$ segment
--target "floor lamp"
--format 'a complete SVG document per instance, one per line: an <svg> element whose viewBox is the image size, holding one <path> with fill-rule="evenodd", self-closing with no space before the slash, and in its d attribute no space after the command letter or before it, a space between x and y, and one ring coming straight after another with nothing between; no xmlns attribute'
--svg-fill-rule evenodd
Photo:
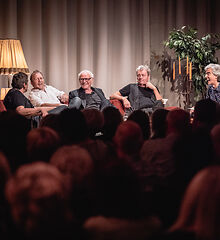
<svg viewBox="0 0 220 240"><path fill-rule="evenodd" d="M29 73L29 69L26 62L23 52L20 40L12 39L0 39L0 74L3 75L8 75L8 89L10 86L10 76L11 76L15 73L20 72Z"/></svg>

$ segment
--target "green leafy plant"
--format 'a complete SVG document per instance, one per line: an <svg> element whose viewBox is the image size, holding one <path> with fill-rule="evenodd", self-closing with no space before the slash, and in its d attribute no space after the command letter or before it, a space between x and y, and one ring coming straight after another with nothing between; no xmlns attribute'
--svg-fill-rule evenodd
<svg viewBox="0 0 220 240"><path fill-rule="evenodd" d="M204 73L204 67L210 63L218 63L218 59L215 55L216 51L220 49L220 39L219 35L215 34L208 34L200 38L198 38L197 34L197 30L190 27L183 26L181 29L170 31L168 38L164 43L165 48L168 48L174 50L175 56L177 60L180 56L180 60L186 60L187 56L192 63L192 83L194 87L194 96L198 98L204 98L206 90L206 81ZM158 65L161 67L162 72L163 70L167 71L167 68L162 70L163 63L159 61Z"/></svg>

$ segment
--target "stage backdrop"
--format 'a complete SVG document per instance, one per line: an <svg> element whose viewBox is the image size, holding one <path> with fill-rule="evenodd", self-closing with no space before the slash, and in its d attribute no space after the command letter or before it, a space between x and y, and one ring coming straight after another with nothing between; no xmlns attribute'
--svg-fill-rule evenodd
<svg viewBox="0 0 220 240"><path fill-rule="evenodd" d="M198 28L200 36L207 33L220 33L220 27L218 14L220 9L220 1L216 0L0 0L0 38L16 38L21 40L27 63L31 71L38 69L44 73L46 83L67 92L78 87L77 73L84 69L90 69L95 75L94 86L102 88L107 97L125 85L136 81L135 70L138 65L146 63L150 65L152 72L151 81L158 86L163 97L169 99L168 105L178 105L178 95L171 91L171 86L169 82L164 82L161 76L161 72L157 70L153 54L160 55L163 51L163 41L167 39L169 31L175 28L179 28L184 25L188 25ZM7 82L1 77L0 86L4 88Z"/></svg>

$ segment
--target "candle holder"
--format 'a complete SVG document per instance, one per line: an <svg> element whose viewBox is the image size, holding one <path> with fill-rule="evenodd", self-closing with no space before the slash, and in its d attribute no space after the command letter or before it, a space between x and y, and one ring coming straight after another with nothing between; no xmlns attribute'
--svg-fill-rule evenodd
<svg viewBox="0 0 220 240"><path fill-rule="evenodd" d="M176 88L178 89L179 97L179 102L181 102L181 94L184 98L183 102L184 104L184 108L187 112L192 106L192 96L191 96L193 91L192 76L192 62L190 62L188 56L186 59L182 60L181 61L179 56L178 59L178 63L176 59L172 61L172 76L173 82L174 84L174 81L177 86ZM181 108L181 103L180 106ZM177 70L178 68L178 72Z"/></svg>

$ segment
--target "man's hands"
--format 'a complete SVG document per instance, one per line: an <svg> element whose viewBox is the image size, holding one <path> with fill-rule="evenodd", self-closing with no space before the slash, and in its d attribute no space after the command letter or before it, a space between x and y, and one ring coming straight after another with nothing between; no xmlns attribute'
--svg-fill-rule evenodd
<svg viewBox="0 0 220 240"><path fill-rule="evenodd" d="M61 103L67 104L69 100L69 96L65 93L61 96L60 102L61 100Z"/></svg>
<svg viewBox="0 0 220 240"><path fill-rule="evenodd" d="M146 88L151 88L149 89L155 90L156 88L151 82L147 82L146 84Z"/></svg>
<svg viewBox="0 0 220 240"><path fill-rule="evenodd" d="M122 100L123 104L125 108L131 108L131 106L129 100L125 97L123 97Z"/></svg>

